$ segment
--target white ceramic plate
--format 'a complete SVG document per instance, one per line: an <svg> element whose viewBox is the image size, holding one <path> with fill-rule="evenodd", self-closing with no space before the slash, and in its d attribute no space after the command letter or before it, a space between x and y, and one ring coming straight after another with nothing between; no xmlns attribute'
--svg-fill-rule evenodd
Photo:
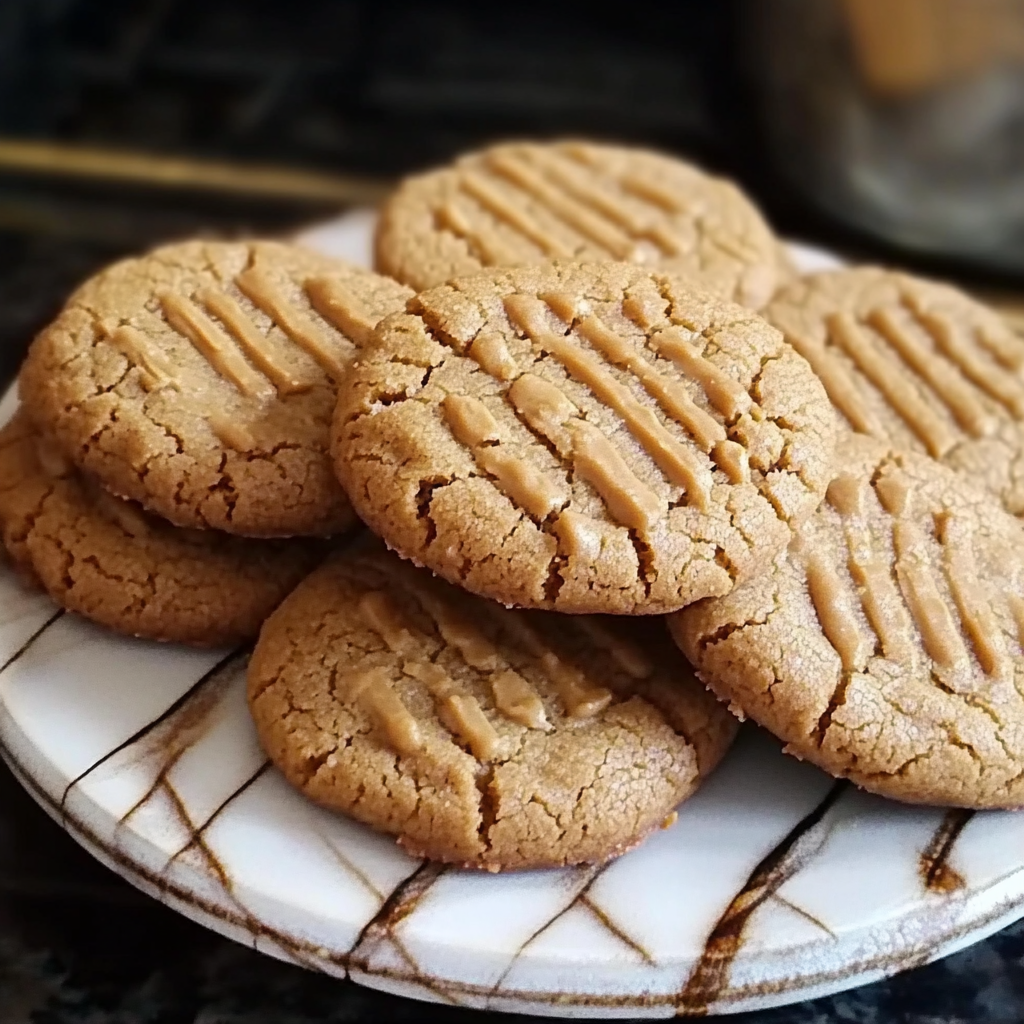
<svg viewBox="0 0 1024 1024"><path fill-rule="evenodd" d="M416 998L553 1016L663 1017L679 1012L729 1012L781 1004L835 992L939 957L980 939L1024 914L1024 815L915 809L870 797L782 754L772 739L748 728L715 776L680 811L678 822L609 866L491 876L411 860L388 838L306 803L266 763L245 709L243 652L206 652L119 638L53 606L0 568L0 741L4 758L37 801L95 856L137 886L206 926L282 959ZM366 261L372 215L359 212L303 235L309 245ZM800 248L801 265L825 265L828 255ZM9 395L0 406L1 419L14 403Z"/></svg>

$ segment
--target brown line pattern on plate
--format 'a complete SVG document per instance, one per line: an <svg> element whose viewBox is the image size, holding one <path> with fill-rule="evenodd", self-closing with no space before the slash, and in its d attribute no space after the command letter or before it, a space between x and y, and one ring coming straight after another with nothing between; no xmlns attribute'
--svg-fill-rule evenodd
<svg viewBox="0 0 1024 1024"><path fill-rule="evenodd" d="M297 962L314 969L321 969L317 961L322 960L346 970L348 961L346 954L326 953L320 945L299 939L268 925L248 912L233 912L207 899L133 860L113 844L109 844L73 813L64 811L58 802L42 789L6 747L0 747L0 752L20 782L40 804L47 808L80 843L87 844L98 850L127 875L207 915L212 920L247 930L256 940L262 937L278 946Z"/></svg>
<svg viewBox="0 0 1024 1024"><path fill-rule="evenodd" d="M630 936L594 901L590 898L588 885L588 892L580 895L578 899L579 905L583 906L616 938L635 952L649 965L655 966L656 962L650 953L639 943Z"/></svg>
<svg viewBox="0 0 1024 1024"><path fill-rule="evenodd" d="M818 918L805 909L783 897L776 892L769 898L774 902L786 907L818 928L827 934L833 939L838 939L838 935Z"/></svg>
<svg viewBox="0 0 1024 1024"><path fill-rule="evenodd" d="M851 784L845 780L836 780L820 803L801 819L756 866L741 889L732 899L708 936L702 956L679 993L676 1005L678 1013L686 1015L704 1015L727 987L730 968L742 945L744 929L754 912L817 854L827 837L827 830L821 830L816 843L810 846L807 841Z"/></svg>
<svg viewBox="0 0 1024 1024"><path fill-rule="evenodd" d="M499 977L489 989L488 994L494 996L503 994L502 989L505 980L525 950L542 934L550 928L576 905L581 897L585 895L602 872L607 869L607 865L578 865L564 870L571 876L572 881L568 887L572 894L569 900L554 914L528 936L514 952L508 964Z"/></svg>
<svg viewBox="0 0 1024 1024"><path fill-rule="evenodd" d="M386 899L386 894L379 890L366 873L359 868L341 852L341 850L324 835L318 832L317 834L339 864L362 884L366 890L378 900L378 905L382 906Z"/></svg>
<svg viewBox="0 0 1024 1024"><path fill-rule="evenodd" d="M185 707L235 659L241 656L248 650L247 646L233 650L216 663L171 704L156 718L147 723L129 737L72 779L64 789L60 804L63 809L70 791L85 778L115 756L143 739L154 730L165 723Z"/></svg>
<svg viewBox="0 0 1024 1024"><path fill-rule="evenodd" d="M0 675L5 671L25 654L41 636L65 614L65 610L61 608L57 610L31 634L27 640L0 666Z"/></svg>
<svg viewBox="0 0 1024 1024"><path fill-rule="evenodd" d="M920 876L925 888L930 892L948 894L963 888L965 884L963 877L950 866L948 862L955 844L963 830L977 812L971 810L956 808L947 811L925 850L920 855L918 868Z"/></svg>
<svg viewBox="0 0 1024 1024"><path fill-rule="evenodd" d="M1008 899L964 927L938 934L916 954L884 953L843 964L841 968L788 978L781 981L749 985L719 992L719 1002L729 1005L752 998L783 995L801 988L808 989L856 977L867 972L881 971L891 974L930 960L937 949L997 921L1020 903L1020 899ZM212 921L244 928L249 925L245 920L189 890L160 878L113 846L109 846L83 821L68 814L64 827L80 842L99 850L125 873L140 883L163 889L169 896L207 916ZM643 993L633 995L573 994L553 991L505 990L501 994L502 998L526 1004L604 1008L646 1009L676 1005L677 996L671 994L655 996ZM346 953L331 951L273 928L259 920L253 938L266 937L284 949L297 950L323 962L344 969L350 963ZM28 773L7 748L0 746L0 752L20 782L38 802L59 817L58 804ZM454 994L484 998L494 994L493 987L457 981L431 979L451 998ZM391 968L370 969L364 962L357 967L366 975L406 983L422 983L416 975Z"/></svg>
<svg viewBox="0 0 1024 1024"><path fill-rule="evenodd" d="M161 878L180 855L189 850L196 850L208 873L214 877L228 900L243 918L250 933L256 934L260 925L259 919L243 904L234 891L234 885L228 870L207 843L201 832L192 821L187 808L175 787L165 778L160 785L170 801L179 820L192 837L188 844L166 863L161 872ZM296 962L309 969L318 969L315 958L287 945L280 947Z"/></svg>
<svg viewBox="0 0 1024 1024"><path fill-rule="evenodd" d="M423 898L436 881L450 870L447 865L431 861L423 861L416 870L397 886L387 898L379 910L363 927L350 949L350 955L357 955L359 948L367 941L380 937L390 938L392 929L414 912Z"/></svg>
<svg viewBox="0 0 1024 1024"><path fill-rule="evenodd" d="M235 790L220 803L201 825L195 826L193 835L187 844L174 853L168 861L168 866L194 846L200 838L219 816L231 803L245 792L263 776L271 766L270 760L265 760L256 771Z"/></svg>
<svg viewBox="0 0 1024 1024"><path fill-rule="evenodd" d="M448 866L424 860L417 869L394 889L377 912L363 927L346 955L349 969L357 968L370 974L374 973L368 964L373 950L360 953L364 946L389 942L410 967L414 981L433 993L440 1001L459 1006L459 1001L445 988L444 984L424 973L415 959L395 934L395 928L415 911L426 894L438 879L449 871Z"/></svg>

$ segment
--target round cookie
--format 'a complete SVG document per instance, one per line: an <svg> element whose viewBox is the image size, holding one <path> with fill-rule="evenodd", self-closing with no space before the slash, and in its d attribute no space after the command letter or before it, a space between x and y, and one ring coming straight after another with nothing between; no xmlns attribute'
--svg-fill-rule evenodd
<svg viewBox="0 0 1024 1024"><path fill-rule="evenodd" d="M689 289L675 276L628 263L499 268L418 294L406 313L385 319L340 388L333 437L336 470L360 516L397 552L478 594L509 604L579 613L665 613L705 596L724 594L787 546L794 526L816 509L831 473L834 420L825 392L807 365L759 316L741 307Z"/></svg>
<svg viewBox="0 0 1024 1024"><path fill-rule="evenodd" d="M493 871L600 862L626 851L663 822L718 762L735 736L736 721L694 678L660 623L508 610L466 594L403 562L376 542L359 544L342 552L306 579L266 622L247 671L250 707L262 744L289 781L311 799L397 836L400 844L415 855Z"/></svg>
<svg viewBox="0 0 1024 1024"><path fill-rule="evenodd" d="M21 396L28 414L74 463L96 477L115 494L136 500L181 527L211 527L246 536L328 535L350 526L354 515L331 470L328 443L336 380L382 315L402 308L411 292L392 281L304 249L273 242L220 243L195 241L165 247L106 269L74 292L58 318L35 339L20 375Z"/></svg>
<svg viewBox="0 0 1024 1024"><path fill-rule="evenodd" d="M952 287L879 268L867 267L813 274L784 288L764 313L817 371L847 427L908 450L923 452L968 475L1001 499L1008 512L1024 513L1024 343L995 312Z"/></svg>
<svg viewBox="0 0 1024 1024"><path fill-rule="evenodd" d="M568 141L548 144L528 143L504 144L461 157L450 166L406 179L382 207L376 238L376 265L381 271L422 290L487 267L537 263L555 259L584 261L623 260L670 268L693 279L693 285L759 309L790 274L782 249L757 209L732 182L706 174L690 164L654 152Z"/></svg>
<svg viewBox="0 0 1024 1024"><path fill-rule="evenodd" d="M831 484L823 507L802 529L793 549L769 572L727 596L690 607L670 618L670 629L704 681L739 713L746 713L785 741L787 751L872 791L904 801L968 807L1024 807L1024 527L966 479L923 455L901 452L868 438L850 435L836 453L841 472Z"/></svg>
<svg viewBox="0 0 1024 1024"><path fill-rule="evenodd" d="M257 541L174 527L145 513L138 505L115 497L79 475L52 445L43 441L20 411L0 433L0 525L4 544L16 566L40 583L59 605L120 632L155 639L205 646L226 645L255 637L265 618L326 552L322 540Z"/></svg>

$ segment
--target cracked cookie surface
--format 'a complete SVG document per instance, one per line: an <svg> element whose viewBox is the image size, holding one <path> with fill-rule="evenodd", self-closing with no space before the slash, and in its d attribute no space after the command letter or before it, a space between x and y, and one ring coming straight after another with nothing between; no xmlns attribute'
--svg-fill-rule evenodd
<svg viewBox="0 0 1024 1024"><path fill-rule="evenodd" d="M5 546L13 562L43 587L59 605L120 632L154 639L208 646L235 643L255 637L264 619L325 553L324 542L304 539L272 541L252 540L175 527L144 512L138 504L114 497L96 484L86 481L52 444L44 442L21 411L0 433L0 526Z"/></svg>
<svg viewBox="0 0 1024 1024"><path fill-rule="evenodd" d="M463 592L402 561L375 541L359 541L308 577L266 622L248 668L249 702L262 744L289 781L310 798L392 834L414 855L493 870L599 862L628 850L660 824L718 762L735 736L736 721L696 680L659 622L511 611Z"/></svg>
<svg viewBox="0 0 1024 1024"><path fill-rule="evenodd" d="M76 290L56 320L34 340L20 377L21 397L30 416L67 456L117 495L134 499L181 527L211 527L246 536L328 535L348 527L355 517L331 470L328 447L336 381L381 316L402 308L410 292L393 281L301 248L270 242L215 243L197 241L168 246L109 267Z"/></svg>
<svg viewBox="0 0 1024 1024"><path fill-rule="evenodd" d="M969 807L1021 807L1024 799L1024 527L966 479L923 455L901 452L868 438L850 434L837 450L838 473L819 512L803 527L793 549L768 573L726 597L697 604L669 618L671 631L701 677L719 696L775 733L787 744L786 750L877 793L907 801Z"/></svg>
<svg viewBox="0 0 1024 1024"><path fill-rule="evenodd" d="M668 612L705 596L725 594L787 546L794 527L816 509L831 473L835 420L822 386L805 362L755 313L707 294L692 292L676 276L622 263L497 269L419 294L407 313L385 319L341 385L332 436L336 470L360 516L397 552L478 594L512 605L582 613L642 614Z"/></svg>
<svg viewBox="0 0 1024 1024"><path fill-rule="evenodd" d="M1024 343L997 313L950 286L878 268L864 267L813 274L784 288L763 313L818 372L845 427L909 450L922 452L966 474L1001 499L1008 512L1024 515Z"/></svg>
<svg viewBox="0 0 1024 1024"><path fill-rule="evenodd" d="M790 273L788 259L757 209L733 183L707 174L684 161L647 151L574 142L506 144L463 156L447 167L406 179L383 205L376 235L377 269L422 290L487 267L543 262L552 259L623 260L672 268L700 287L753 308L760 308Z"/></svg>

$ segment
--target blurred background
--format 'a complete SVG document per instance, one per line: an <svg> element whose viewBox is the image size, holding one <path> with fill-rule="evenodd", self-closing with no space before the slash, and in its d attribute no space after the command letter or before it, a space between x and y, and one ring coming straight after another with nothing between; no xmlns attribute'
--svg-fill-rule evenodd
<svg viewBox="0 0 1024 1024"><path fill-rule="evenodd" d="M691 0L617 8L575 2L494 4L447 0L0 0L0 309L0 371L9 377L28 339L74 283L111 257L189 233L284 232L383 195L397 176L444 161L461 150L511 136L581 135L662 148L736 177L762 205L778 231L865 258L884 259L991 284L1014 284L1024 273L1024 4L1017 0Z"/></svg>

